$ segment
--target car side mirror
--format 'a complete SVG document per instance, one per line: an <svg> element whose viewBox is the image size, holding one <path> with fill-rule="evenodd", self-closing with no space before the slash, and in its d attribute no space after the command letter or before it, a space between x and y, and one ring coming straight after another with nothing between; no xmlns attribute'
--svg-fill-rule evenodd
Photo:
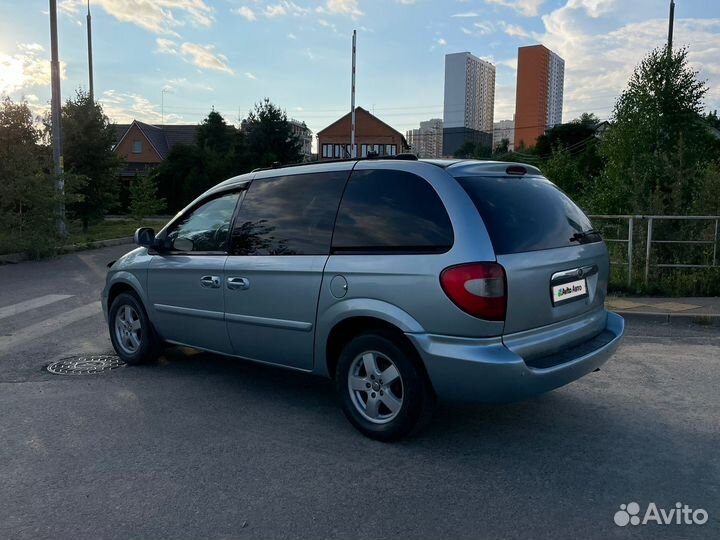
<svg viewBox="0 0 720 540"><path fill-rule="evenodd" d="M154 247L155 243L155 234L154 229L146 227L141 227L136 230L134 234L134 243L140 246L149 248Z"/></svg>

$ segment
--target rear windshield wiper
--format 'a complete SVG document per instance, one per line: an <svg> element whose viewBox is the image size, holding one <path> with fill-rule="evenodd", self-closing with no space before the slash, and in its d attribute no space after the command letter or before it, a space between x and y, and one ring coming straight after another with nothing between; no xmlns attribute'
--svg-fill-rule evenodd
<svg viewBox="0 0 720 540"><path fill-rule="evenodd" d="M573 242L575 241L579 242L585 238L589 236L596 235L600 235L600 231L596 229L590 229L586 231L578 232L573 234L569 241Z"/></svg>

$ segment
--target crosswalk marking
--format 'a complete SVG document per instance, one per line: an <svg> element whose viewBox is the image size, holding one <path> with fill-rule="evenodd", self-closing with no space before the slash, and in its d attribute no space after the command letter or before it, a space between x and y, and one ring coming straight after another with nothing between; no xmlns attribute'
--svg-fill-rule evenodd
<svg viewBox="0 0 720 540"><path fill-rule="evenodd" d="M0 319L10 317L34 309L48 305L72 297L73 295L50 294L7 306L0 307Z"/></svg>
<svg viewBox="0 0 720 540"><path fill-rule="evenodd" d="M9 336L0 336L0 355L8 349L15 346L51 333L80 320L100 314L102 310L101 303L97 301L60 314L56 316L23 328Z"/></svg>

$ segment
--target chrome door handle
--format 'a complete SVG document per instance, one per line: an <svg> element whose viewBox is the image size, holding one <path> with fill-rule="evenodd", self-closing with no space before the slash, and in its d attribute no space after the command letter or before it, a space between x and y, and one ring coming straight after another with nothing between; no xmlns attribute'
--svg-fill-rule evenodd
<svg viewBox="0 0 720 540"><path fill-rule="evenodd" d="M228 289L235 290L246 290L250 287L250 283L247 278L239 277L227 277L227 285Z"/></svg>
<svg viewBox="0 0 720 540"><path fill-rule="evenodd" d="M207 288L220 288L220 280L219 276L206 275L200 278L200 282L202 287Z"/></svg>

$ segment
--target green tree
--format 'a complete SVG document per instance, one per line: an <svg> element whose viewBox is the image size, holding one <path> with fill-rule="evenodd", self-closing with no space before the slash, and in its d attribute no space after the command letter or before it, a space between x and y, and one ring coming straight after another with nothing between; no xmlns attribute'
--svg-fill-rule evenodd
<svg viewBox="0 0 720 540"><path fill-rule="evenodd" d="M696 193L693 204L693 213L697 215L720 215L720 160L708 163L700 174Z"/></svg>
<svg viewBox="0 0 720 540"><path fill-rule="evenodd" d="M27 103L15 103L6 97L0 105L0 252L26 252L33 257L39 257L53 252L58 239L57 231L60 203L56 193L54 178L50 171L51 163L49 149L40 145L41 131L37 127Z"/></svg>
<svg viewBox="0 0 720 540"><path fill-rule="evenodd" d="M569 150L563 146L559 146L554 149L551 157L540 166L545 176L573 198L581 190L578 184L580 177L577 164L573 158Z"/></svg>
<svg viewBox="0 0 720 540"><path fill-rule="evenodd" d="M150 174L158 187L159 191L166 199L166 208L170 213L174 213L181 209L204 191L204 187L209 183L205 171L205 152L196 145L177 144L170 152L165 160L156 168Z"/></svg>
<svg viewBox="0 0 720 540"><path fill-rule="evenodd" d="M160 193L167 198L167 208L172 212L177 211L207 189L227 178L247 172L259 167L298 162L302 160L299 141L293 133L285 112L266 99L254 107L243 122L240 130L227 124L220 113L213 110L199 126L195 146L175 146L166 159L152 174L159 188Z"/></svg>
<svg viewBox="0 0 720 540"><path fill-rule="evenodd" d="M228 152L233 142L233 135L236 130L233 126L228 126L221 114L213 110L208 115L199 126L196 137L198 146L202 148L213 150L222 154Z"/></svg>
<svg viewBox="0 0 720 540"><path fill-rule="evenodd" d="M559 146L563 146L571 150L574 156L583 151L587 145L595 143L595 134L599 121L595 115L591 113L584 113L580 117L570 122L557 125L549 129L539 137L535 148L538 155L543 156L547 156L551 155L554 149Z"/></svg>
<svg viewBox="0 0 720 540"><path fill-rule="evenodd" d="M129 209L131 217L140 225L147 216L158 213L165 208L165 200L159 197L157 191L157 186L154 177L149 175L143 175L135 177L130 188L130 205Z"/></svg>
<svg viewBox="0 0 720 540"><path fill-rule="evenodd" d="M690 211L693 196L697 191L697 181L707 162L719 156L720 144L712 135L701 115L703 108L703 98L708 90L707 86L689 66L687 49L678 49L668 53L667 48L657 48L648 54L636 68L615 106L610 125L602 142L601 152L607 163L604 175L597 185L593 211L618 214L632 213L682 214Z"/></svg>
<svg viewBox="0 0 720 540"><path fill-rule="evenodd" d="M70 217L81 219L85 231L89 223L100 221L108 211L115 207L118 201L119 187L118 172L122 162L112 151L115 140L115 133L109 120L104 113L101 105L93 101L87 93L78 90L75 97L67 101L62 110L62 125L64 144L64 167L68 173L85 177L87 180L81 190L79 199L67 205Z"/></svg>
<svg viewBox="0 0 720 540"><path fill-rule="evenodd" d="M493 155L496 156L506 154L510 152L509 147L510 142L508 138L502 138L500 142L493 151Z"/></svg>
<svg viewBox="0 0 720 540"><path fill-rule="evenodd" d="M267 167L276 163L283 164L293 163L302 161L300 140L293 134L285 112L265 98L250 111L247 118L242 122L241 129L245 134L244 141L244 147L251 157L253 167Z"/></svg>

